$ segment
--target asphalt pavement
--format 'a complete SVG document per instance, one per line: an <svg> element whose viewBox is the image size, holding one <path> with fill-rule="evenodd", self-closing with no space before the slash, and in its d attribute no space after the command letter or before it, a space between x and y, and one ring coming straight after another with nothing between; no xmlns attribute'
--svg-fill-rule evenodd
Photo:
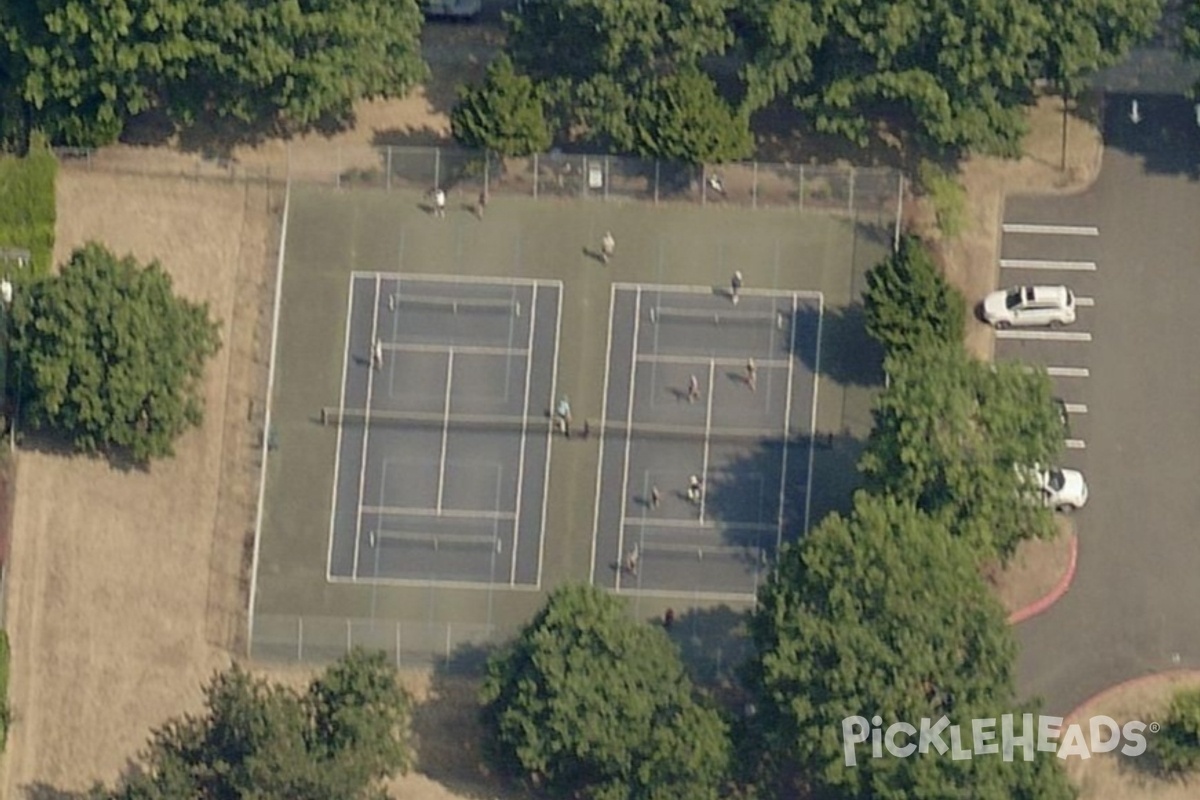
<svg viewBox="0 0 1200 800"><path fill-rule="evenodd" d="M1085 193L1067 197L1009 198L1005 210L1000 283L1065 283L1091 303L1080 308L1077 323L1061 330L1088 334L1088 339L997 340L997 355L1072 370L1053 377L1060 396L1074 408L1071 420L1073 447L1064 451L1063 464L1084 470L1091 491L1089 505L1077 515L1080 545L1077 577L1068 594L1048 612L1019 626L1018 686L1022 695L1043 697L1051 713L1065 713L1095 693L1125 679L1176 667L1200 668L1200 372L1197 368L1200 336L1200 129L1193 104L1181 98L1108 96L1104 124L1106 146L1100 179ZM1073 233L1022 233L1024 225L1072 226ZM1139 99L1139 123L1130 121L1131 99Z"/></svg>

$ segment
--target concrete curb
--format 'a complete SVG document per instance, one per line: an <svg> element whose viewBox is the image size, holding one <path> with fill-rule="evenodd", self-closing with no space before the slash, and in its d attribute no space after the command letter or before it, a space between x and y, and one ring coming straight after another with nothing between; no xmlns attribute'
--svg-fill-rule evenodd
<svg viewBox="0 0 1200 800"><path fill-rule="evenodd" d="M1080 716L1087 708L1116 693L1173 677L1191 677L1200 678L1200 670L1184 669L1175 669L1167 671L1152 673L1129 679L1108 687L1096 693L1080 704L1064 717L1064 726Z"/></svg>
<svg viewBox="0 0 1200 800"><path fill-rule="evenodd" d="M1009 615L1007 621L1009 625L1017 625L1045 612L1067 593L1076 573L1078 552L1078 535L1073 533L1070 538L1069 558L1066 570L1052 589L1040 599Z"/></svg>

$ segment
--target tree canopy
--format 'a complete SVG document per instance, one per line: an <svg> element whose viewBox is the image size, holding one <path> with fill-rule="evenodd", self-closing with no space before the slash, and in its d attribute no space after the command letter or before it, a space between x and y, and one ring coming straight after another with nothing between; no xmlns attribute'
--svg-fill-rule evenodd
<svg viewBox="0 0 1200 800"><path fill-rule="evenodd" d="M46 0L36 3L0 0L0 95L7 99L1 107L25 106L33 126L44 130L55 144L94 146L114 141L132 116L157 108L184 126L202 118L233 119L271 133L303 131L326 119L346 119L355 99L403 95L426 75L418 40L422 18L414 0L319 0L245 3L238 0L116 0L99 4L76 0Z"/></svg>
<svg viewBox="0 0 1200 800"><path fill-rule="evenodd" d="M15 377L21 390L23 421L34 427L54 430L69 437L79 449L128 456L137 461L173 454L173 441L184 431L202 421L203 403L199 385L205 363L219 348L218 328L210 319L207 306L174 296L171 278L156 261L143 268L130 256L120 258L93 242L75 251L57 275L41 278L17 290L12 309L11 350Z"/></svg>
<svg viewBox="0 0 1200 800"><path fill-rule="evenodd" d="M95 788L91 800L222 800L236 797L263 800L383 799L379 781L410 766L408 730L411 701L383 654L355 650L313 680L305 694L255 678L238 666L216 676L205 690L204 712L172 720L153 733L140 765L112 789Z"/></svg>
<svg viewBox="0 0 1200 800"><path fill-rule="evenodd" d="M489 66L484 84L473 87L459 87L459 99L451 115L452 132L456 140L467 146L496 152L508 156L522 156L545 151L551 146L552 134L545 113L541 93L529 76L517 74L511 59L502 53Z"/></svg>
<svg viewBox="0 0 1200 800"><path fill-rule="evenodd" d="M1048 760L1006 762L994 755L963 761L932 753L904 758L871 758L870 745L859 745L856 767L845 766L842 732L846 717L881 717L884 725L947 716L954 722L1021 711L1013 699L1012 669L1015 647L1001 609L980 576L972 553L939 522L905 501L859 493L851 516L830 515L801 542L782 551L777 567L761 591L749 625L756 652L747 666L746 683L756 703L755 725L768 766L786 796L795 796L802 786L817 795L850 798L970 797L998 800L1072 797L1064 776Z"/></svg>
<svg viewBox="0 0 1200 800"><path fill-rule="evenodd" d="M1200 689L1191 688L1177 691L1172 700L1160 732L1150 739L1150 752L1160 770L1168 774L1176 774L1194 772L1200 768Z"/></svg>
<svg viewBox="0 0 1200 800"><path fill-rule="evenodd" d="M726 728L716 712L697 701L676 649L662 630L632 620L620 600L589 586L567 586L554 591L535 618L508 647L491 658L482 694L485 727L500 766L557 792L557 796L580 796L604 800L715 800L727 773L729 757Z"/></svg>
<svg viewBox="0 0 1200 800"><path fill-rule="evenodd" d="M868 273L865 297L866 328L869 334L883 345L889 353L902 353L929 347L952 345L962 341L965 322L965 301L961 293L947 282L934 263L931 254L917 237L908 236L901 240L901 247Z"/></svg>
<svg viewBox="0 0 1200 800"><path fill-rule="evenodd" d="M968 542L982 558L1010 556L1019 542L1030 537L1050 537L1055 530L1050 512L1028 499L1028 488L1020 468L1050 464L1060 451L1064 437L1062 421L1054 402L1048 376L1018 363L987 364L972 359L959 344L926 348L886 358L885 365L891 384L881 395L873 412L875 423L860 465L872 489L915 504L920 509L945 520L952 533Z"/></svg>

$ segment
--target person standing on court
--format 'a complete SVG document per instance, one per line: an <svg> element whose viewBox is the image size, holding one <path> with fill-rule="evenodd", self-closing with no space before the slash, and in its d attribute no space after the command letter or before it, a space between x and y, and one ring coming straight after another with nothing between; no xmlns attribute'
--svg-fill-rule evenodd
<svg viewBox="0 0 1200 800"><path fill-rule="evenodd" d="M757 372L756 363L752 357L748 359L746 366L746 381L747 385L752 392L757 390Z"/></svg>
<svg viewBox="0 0 1200 800"><path fill-rule="evenodd" d="M478 199L477 208L476 208L478 219L483 220L488 200L488 192L486 186L480 193Z"/></svg>
<svg viewBox="0 0 1200 800"><path fill-rule="evenodd" d="M651 508L656 509L658 508L661 500L661 491L657 485L652 485L650 493L650 500Z"/></svg>
<svg viewBox="0 0 1200 800"><path fill-rule="evenodd" d="M693 374L690 377L687 395L689 403L693 403L700 399L700 390L697 375Z"/></svg>
<svg viewBox="0 0 1200 800"><path fill-rule="evenodd" d="M372 353L372 364L375 370L381 370L383 363L383 353L381 340L377 338L374 343Z"/></svg>
<svg viewBox="0 0 1200 800"><path fill-rule="evenodd" d="M730 296L733 305L737 305L740 297L740 293L743 283L743 276L741 271L735 271L731 279L731 292Z"/></svg>
<svg viewBox="0 0 1200 800"><path fill-rule="evenodd" d="M434 191L435 211L435 215L440 218L444 218L446 209L446 196L444 190L439 187Z"/></svg>
<svg viewBox="0 0 1200 800"><path fill-rule="evenodd" d="M607 265L610 261L615 251L615 240L610 230L606 231L601 240L601 255L603 263Z"/></svg>
<svg viewBox="0 0 1200 800"><path fill-rule="evenodd" d="M693 474L689 479L688 498L692 503L699 504L701 499L702 485L702 481L698 476Z"/></svg>
<svg viewBox="0 0 1200 800"><path fill-rule="evenodd" d="M635 544L629 552L626 561L627 571L633 576L637 576L638 572L639 550L638 545Z"/></svg>

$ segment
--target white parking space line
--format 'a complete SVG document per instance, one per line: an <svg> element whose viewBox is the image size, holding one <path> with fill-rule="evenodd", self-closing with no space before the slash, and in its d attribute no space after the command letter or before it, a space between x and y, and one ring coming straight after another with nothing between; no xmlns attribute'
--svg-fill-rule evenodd
<svg viewBox="0 0 1200 800"><path fill-rule="evenodd" d="M1016 269L1073 271L1097 271L1096 263L1091 261L1071 261L1024 259L1002 259L1000 261L1001 268Z"/></svg>
<svg viewBox="0 0 1200 800"><path fill-rule="evenodd" d="M996 332L997 339L1031 340L1085 342L1089 342L1093 339L1090 333L1074 332L1036 331L1000 330Z"/></svg>
<svg viewBox="0 0 1200 800"><path fill-rule="evenodd" d="M1088 407L1086 404L1070 403L1064 403L1063 406L1065 410L1068 414L1088 414Z"/></svg>
<svg viewBox="0 0 1200 800"><path fill-rule="evenodd" d="M1060 225L1022 223L1004 223L1002 227L1004 233L1015 233L1053 235L1098 236L1100 231L1094 226Z"/></svg>
<svg viewBox="0 0 1200 800"><path fill-rule="evenodd" d="M1084 440L1076 439L1067 439L1064 443L1066 448L1078 450L1086 449L1086 444Z"/></svg>
<svg viewBox="0 0 1200 800"><path fill-rule="evenodd" d="M1076 297L1076 305L1079 307L1095 307L1095 299L1090 297Z"/></svg>
<svg viewBox="0 0 1200 800"><path fill-rule="evenodd" d="M1048 375L1052 377L1062 377L1087 378L1091 375L1089 368L1071 367L1047 367L1046 370Z"/></svg>

